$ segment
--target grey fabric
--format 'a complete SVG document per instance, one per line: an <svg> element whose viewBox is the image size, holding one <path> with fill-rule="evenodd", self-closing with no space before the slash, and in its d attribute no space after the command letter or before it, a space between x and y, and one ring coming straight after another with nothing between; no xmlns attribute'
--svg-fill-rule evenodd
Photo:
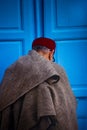
<svg viewBox="0 0 87 130"><path fill-rule="evenodd" d="M69 84L68 80L64 71L60 66L54 63L47 60L34 51L29 51L29 55L22 57L7 69L4 77L0 87L0 130L28 130L35 126L38 122L41 117L48 116L55 116L58 122L58 124L55 128L55 129L62 130L77 130L76 106L76 101ZM50 121L49 120L47 125L46 123L46 127L50 125ZM13 126L10 125L13 124Z"/></svg>
<svg viewBox="0 0 87 130"><path fill-rule="evenodd" d="M5 77L4 78L2 82L2 84L0 88L0 110L2 109L19 98L20 97L44 81L51 77L55 75L58 79L58 74L55 70L51 64L48 60L46 60L35 51L30 51L29 55L22 57L15 63L9 67L6 71ZM11 95L10 99L9 96L9 95ZM4 97L4 102L3 100Z"/></svg>

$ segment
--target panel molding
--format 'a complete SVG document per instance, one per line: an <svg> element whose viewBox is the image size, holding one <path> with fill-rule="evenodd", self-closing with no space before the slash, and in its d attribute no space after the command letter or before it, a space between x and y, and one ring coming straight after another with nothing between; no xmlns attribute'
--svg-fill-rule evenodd
<svg viewBox="0 0 87 130"><path fill-rule="evenodd" d="M16 0L11 2L12 5L10 5L8 3L7 7L6 5L9 16L10 14L11 16L8 17L7 17L6 13L5 16L3 16L4 17L6 18L4 18L3 18L4 22L3 20L4 24L4 26L2 22L0 26L0 31L5 31L9 29L9 31L16 30L14 31L19 30L23 30L24 29L23 24L24 26L23 22L24 18L22 17L24 16L23 11L23 0ZM17 14L16 12L16 17L14 19L16 20L11 19L11 17L12 16L13 18L14 16L14 12L10 12L15 10L10 10L10 8L11 6L15 6L16 8ZM3 14L4 14L4 8L3 8L2 12L3 10L3 12L0 13ZM1 18L3 17L0 15L1 17ZM7 20L5 21L4 19L5 19ZM3 3L4 5L4 0ZM13 16L12 15L13 14Z"/></svg>
<svg viewBox="0 0 87 130"><path fill-rule="evenodd" d="M70 81L72 85L83 85L81 86L85 85L86 87L87 83L87 75L86 77L87 69L87 59L86 61L87 57L87 40L81 40L77 39L79 40L75 40L71 41L73 40L61 41L56 41L57 45L56 43L56 51L55 55L56 59L56 62L65 68L65 72L66 71Z"/></svg>
<svg viewBox="0 0 87 130"><path fill-rule="evenodd" d="M43 4L43 0L34 0L34 5L33 3L34 7L34 13L35 27L35 34L36 36L34 37L40 37L44 35L44 28L43 24L44 26L43 20L44 22L44 11L43 13L44 8Z"/></svg>
<svg viewBox="0 0 87 130"><path fill-rule="evenodd" d="M87 38L87 27L86 22L81 24L79 22L77 25L77 22L75 26L73 23L72 25L70 20L69 24L71 24L67 26L66 24L64 25L60 25L58 24L58 20L59 18L57 17L61 17L61 11L60 13L58 10L58 4L60 7L59 2L59 0L44 0L44 7L45 5L44 10L44 30L45 28L44 33L44 35L50 37L54 39L62 40L71 39L83 39ZM49 24L46 23L49 21ZM60 20L63 21L63 20L64 19ZM80 20L80 15L79 18ZM49 7L49 11L48 9ZM58 16L59 14L60 16ZM67 2L66 3L67 5ZM87 11L86 12L87 14ZM86 20L87 22L87 19Z"/></svg>
<svg viewBox="0 0 87 130"><path fill-rule="evenodd" d="M0 80L1 80L4 74L4 72L8 66L12 64L14 62L21 56L23 55L23 44L24 44L22 40L16 41L18 40L2 40L4 41L0 41L0 63L1 61L0 66Z"/></svg>
<svg viewBox="0 0 87 130"><path fill-rule="evenodd" d="M63 15L61 14L63 10L65 11L62 6L61 8L61 6L65 5L63 2L67 3L66 4L67 7L65 7L66 10L68 7L69 11L68 9L67 16L69 12L70 13L70 12L73 13L71 11L71 6L72 6L75 6L77 2L77 6L79 6L77 7L75 13L74 12L74 16L77 11L78 15L79 13L77 9L79 7L80 10L79 11L81 10L83 12L84 18L86 18L87 11L85 10L84 9L84 5L87 4L87 3L82 2L84 3L83 7L81 4L80 6L81 0L76 2L77 1L70 0L70 2L68 1L62 0L64 1L59 0L52 0L51 3L52 1L51 5L52 3L51 7L52 13L52 18L54 22L52 23L56 23L54 27L58 29L66 28L70 29L68 28L76 28L74 29L82 28L86 28L87 30L87 22L84 23L82 23L83 22L82 20L81 23L80 25L79 23L76 25L67 25L69 26L65 25L61 25L57 23L59 23L59 19L62 19L57 17ZM73 7L72 7L72 11L75 11L73 9L75 8ZM79 15L79 18L80 17L83 17L81 15L83 14ZM71 17L72 16L74 20L74 17L71 15L73 14L70 14ZM61 11L59 10L59 7L61 9L61 10ZM73 21L68 22L70 23ZM71 4L75 3L74 4L74 5ZM80 21L82 19L80 18ZM87 21L87 19L85 19L86 21ZM58 2L60 1L60 3ZM80 22L79 20L78 22ZM76 18L77 20L77 17Z"/></svg>
<svg viewBox="0 0 87 130"><path fill-rule="evenodd" d="M77 85L79 86L75 85L74 86L72 85L71 84L72 88L72 89L75 95L78 99L82 98L87 99L87 84L85 85Z"/></svg>

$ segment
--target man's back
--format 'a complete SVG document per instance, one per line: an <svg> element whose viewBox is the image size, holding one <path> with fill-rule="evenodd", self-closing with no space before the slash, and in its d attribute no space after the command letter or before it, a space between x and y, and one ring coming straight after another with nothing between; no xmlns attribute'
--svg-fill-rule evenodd
<svg viewBox="0 0 87 130"><path fill-rule="evenodd" d="M0 130L77 130L76 106L76 101L71 89L66 75L64 71L60 66L55 63L52 62L54 53L55 51L55 45L54 41L47 38L38 38L40 39L36 39L33 43L33 49L35 50L30 51L28 55L24 56L19 59L12 65L7 69L1 84L0 87Z"/></svg>

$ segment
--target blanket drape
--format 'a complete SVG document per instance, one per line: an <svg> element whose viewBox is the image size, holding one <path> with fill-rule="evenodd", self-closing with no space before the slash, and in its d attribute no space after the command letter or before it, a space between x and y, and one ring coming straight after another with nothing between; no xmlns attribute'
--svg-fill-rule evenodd
<svg viewBox="0 0 87 130"><path fill-rule="evenodd" d="M76 101L69 84L68 80L64 71L60 66L55 63L51 62L47 60L36 52L37 51L31 50L28 55L22 57L9 67L6 71L3 79L0 86L0 130L28 130L30 129L37 124L40 118L43 117L50 116L48 115L54 116L57 118L58 124L55 129L62 130L77 130L76 106ZM50 125L50 122L48 122L48 126L46 123L46 127L44 130Z"/></svg>

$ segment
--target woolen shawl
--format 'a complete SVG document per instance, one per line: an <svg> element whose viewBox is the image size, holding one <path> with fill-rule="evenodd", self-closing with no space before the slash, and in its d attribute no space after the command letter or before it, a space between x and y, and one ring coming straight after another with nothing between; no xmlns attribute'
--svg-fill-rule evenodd
<svg viewBox="0 0 87 130"><path fill-rule="evenodd" d="M60 130L77 130L76 108L76 101L71 89L65 73L63 69L58 65L54 63L50 62L44 58L35 51L33 50L34 51L30 51L28 55L22 57L18 60L6 70L5 74L0 87L0 114L1 130L10 130L9 123L12 120L14 120L14 124L13 122L15 130L28 130L34 126L38 121L41 117L45 116L52 115L56 116L58 123L57 129ZM13 115L8 113L12 113L9 111L13 111L11 112L15 114ZM11 119L10 117L9 115L11 115Z"/></svg>

